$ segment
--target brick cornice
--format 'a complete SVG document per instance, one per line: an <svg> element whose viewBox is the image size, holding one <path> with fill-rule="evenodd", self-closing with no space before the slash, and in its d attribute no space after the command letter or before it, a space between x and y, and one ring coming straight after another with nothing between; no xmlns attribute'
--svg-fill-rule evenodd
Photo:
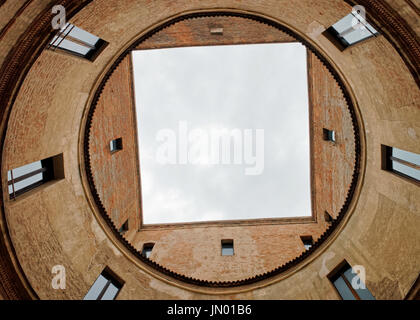
<svg viewBox="0 0 420 320"><path fill-rule="evenodd" d="M13 17L0 31L0 42L4 36L10 28L16 21L19 17L24 11L33 1L34 0L26 0L18 10Z"/></svg>
<svg viewBox="0 0 420 320"><path fill-rule="evenodd" d="M341 224L350 208L355 194L361 173L361 159L362 149L360 139L360 127L351 95L338 73L325 57L310 43L304 38L283 25L270 19L244 12L228 11L219 11L202 11L180 15L158 26L135 41L117 58L106 73L94 95L90 108L87 114L83 142L83 155L87 181L90 190L90 194L102 219L106 222L107 227L112 230L113 235L137 260L163 274L191 285L212 288L232 288L246 286L268 279L286 272L295 267L318 250ZM117 228L107 211L96 187L91 165L90 152L91 131L93 118L98 102L107 83L114 72L125 58L143 42L162 30L184 20L218 16L233 17L238 17L262 23L280 30L304 44L324 65L334 78L342 92L348 106L353 127L355 144L355 162L352 180L343 205L336 218L314 244L311 248L292 260L280 266L263 274L259 274L249 278L233 281L211 281L193 278L173 271L145 257L128 241L119 233Z"/></svg>

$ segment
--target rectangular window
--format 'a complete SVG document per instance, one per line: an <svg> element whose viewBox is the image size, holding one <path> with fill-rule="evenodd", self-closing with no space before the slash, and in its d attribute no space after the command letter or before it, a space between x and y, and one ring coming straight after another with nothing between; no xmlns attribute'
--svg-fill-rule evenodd
<svg viewBox="0 0 420 320"><path fill-rule="evenodd" d="M306 250L309 250L313 245L313 240L312 236L301 236L301 239Z"/></svg>
<svg viewBox="0 0 420 320"><path fill-rule="evenodd" d="M375 299L366 286L362 282L357 273L353 273L352 267L345 261L342 266L339 267L337 271L333 272L333 274L329 276L330 280L343 300L375 300ZM353 283L358 285L353 287Z"/></svg>
<svg viewBox="0 0 420 320"><path fill-rule="evenodd" d="M223 35L224 31L224 28L222 27L214 27L210 28L210 33L213 35Z"/></svg>
<svg viewBox="0 0 420 320"><path fill-rule="evenodd" d="M326 222L332 222L333 219L330 214L326 211L324 213L324 218Z"/></svg>
<svg viewBox="0 0 420 320"><path fill-rule="evenodd" d="M233 256L234 254L234 245L233 240L222 240L221 243L221 248L222 256Z"/></svg>
<svg viewBox="0 0 420 320"><path fill-rule="evenodd" d="M399 175L410 179L419 183L420 179L420 155L418 154L406 151L396 148L382 145L382 169L393 172Z"/></svg>
<svg viewBox="0 0 420 320"><path fill-rule="evenodd" d="M70 23L67 23L65 27L57 33L57 35L53 38L48 47L49 49L54 50L58 49L63 51L89 60L93 62L96 58L103 50L108 44L107 42L92 34L77 27Z"/></svg>
<svg viewBox="0 0 420 320"><path fill-rule="evenodd" d="M347 48L365 40L379 35L379 32L372 27L372 25L367 22L365 18L360 15L355 13L351 13L336 23L325 31L324 35L328 38L341 50L343 50Z"/></svg>
<svg viewBox="0 0 420 320"><path fill-rule="evenodd" d="M123 148L122 138L117 138L119 139L112 140L110 143L110 149L111 153L113 153L122 150Z"/></svg>
<svg viewBox="0 0 420 320"><path fill-rule="evenodd" d="M8 173L8 186L10 199L14 199L20 195L37 187L49 181L64 178L63 157L62 154L57 156L34 162L15 169L9 170Z"/></svg>
<svg viewBox="0 0 420 320"><path fill-rule="evenodd" d="M120 235L121 234L125 234L129 229L129 220L127 220L121 227L119 230Z"/></svg>
<svg viewBox="0 0 420 320"><path fill-rule="evenodd" d="M100 274L100 275L84 298L84 300L115 300L123 285L122 281L118 280L116 276L107 268Z"/></svg>
<svg viewBox="0 0 420 320"><path fill-rule="evenodd" d="M335 131L326 129L324 127L323 132L323 139L326 141L336 142L336 138Z"/></svg>
<svg viewBox="0 0 420 320"><path fill-rule="evenodd" d="M142 254L145 257L149 259L150 259L154 246L154 243L147 243L143 245Z"/></svg>

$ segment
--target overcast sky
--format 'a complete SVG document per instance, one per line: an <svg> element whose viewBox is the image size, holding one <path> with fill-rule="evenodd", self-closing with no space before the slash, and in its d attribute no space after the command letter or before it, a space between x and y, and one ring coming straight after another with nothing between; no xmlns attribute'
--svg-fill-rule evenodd
<svg viewBox="0 0 420 320"><path fill-rule="evenodd" d="M311 216L308 99L306 57L306 48L298 43L284 44L270 44L179 48L133 51L141 174L144 224L176 222L306 216ZM245 175L245 169L253 166L248 164L238 165L163 165L156 160L156 154L163 142L156 140L157 134L163 129L172 129L179 141L178 129L181 120L190 130L200 128L206 130L210 128L241 129L252 129L254 142L256 138L256 129L264 129L264 169L260 175Z"/></svg>

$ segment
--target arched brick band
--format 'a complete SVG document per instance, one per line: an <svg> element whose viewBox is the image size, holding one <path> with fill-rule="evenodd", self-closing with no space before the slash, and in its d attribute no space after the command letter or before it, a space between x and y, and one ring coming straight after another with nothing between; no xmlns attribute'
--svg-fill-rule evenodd
<svg viewBox="0 0 420 320"><path fill-rule="evenodd" d="M229 12L219 11L221 12L202 12L183 15L165 23L144 35L136 41L120 55L108 71L102 80L95 94L87 116L84 138L84 159L88 183L94 200L99 211L114 234L125 246L132 254L144 263L162 273L190 284L216 288L226 288L247 285L275 276L287 270L301 262L315 251L328 237L340 223L347 212L354 194L358 180L360 171L360 163L361 151L359 127L352 101L348 92L338 74L325 58L309 43L306 40L279 23L257 16L245 13ZM266 273L256 275L250 278L234 281L210 281L192 278L172 271L161 265L145 257L129 242L119 233L117 228L107 212L99 195L95 185L91 166L89 153L90 145L90 131L95 110L104 88L113 73L126 56L139 45L144 41L160 31L181 21L189 19L195 19L203 17L218 17L216 16L237 17L253 20L270 26L280 30L293 37L302 43L317 56L329 71L338 84L346 100L351 117L355 140L355 160L354 170L350 187L347 193L345 201L337 217L310 249L294 259Z"/></svg>
<svg viewBox="0 0 420 320"><path fill-rule="evenodd" d="M353 6L356 5L361 5L365 7L368 15L367 18L386 38L395 48L402 58L412 74L418 86L420 87L420 41L418 36L410 27L407 23L389 4L382 0L343 0Z"/></svg>

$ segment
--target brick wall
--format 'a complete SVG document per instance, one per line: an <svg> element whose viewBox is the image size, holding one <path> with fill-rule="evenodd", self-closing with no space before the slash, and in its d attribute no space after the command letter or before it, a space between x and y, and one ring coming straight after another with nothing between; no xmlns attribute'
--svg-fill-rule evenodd
<svg viewBox="0 0 420 320"><path fill-rule="evenodd" d="M140 220L140 197L139 188L137 134L132 86L131 57L127 56L121 63L108 82L97 104L92 124L90 142L90 154L92 170L96 186L104 205L118 229L129 219L129 230L137 230ZM110 140L122 138L123 149L114 153L110 152Z"/></svg>
<svg viewBox="0 0 420 320"><path fill-rule="evenodd" d="M332 217L336 217L342 207L350 185L355 160L353 128L347 104L337 83L327 69L315 55L308 51L308 64L312 153L312 181L313 213L316 221L308 222L297 219L293 222L280 220L271 225L247 224L191 225L176 227L146 227L137 232L130 232L127 236L140 252L144 243L151 242L156 243L151 258L160 264L176 272L201 279L225 281L242 279L272 270L300 255L305 250L300 236L312 236L315 241L326 229L328 224L324 219L324 212L328 211ZM109 154L107 141L120 135L132 144L136 137L132 120L122 121L118 119L132 118L131 109L127 107L130 92L127 85L130 81L131 71L128 65L129 58L125 58L107 83L95 113L91 139L95 147L90 150L97 188L108 212L118 227L125 221L128 204L140 203L140 197L132 192L138 180L133 178L136 172L134 156L137 154L131 148L113 155ZM236 17L208 17L186 20L175 24L157 33L139 45L137 49L151 49L180 46L214 45L295 41L292 37L274 28L252 20ZM222 257L220 247L222 239L234 239L235 247L235 257ZM337 140L335 144L323 140L323 127L336 131ZM223 35L211 35L210 30L215 27L224 29ZM261 210L265 210L262 203Z"/></svg>

